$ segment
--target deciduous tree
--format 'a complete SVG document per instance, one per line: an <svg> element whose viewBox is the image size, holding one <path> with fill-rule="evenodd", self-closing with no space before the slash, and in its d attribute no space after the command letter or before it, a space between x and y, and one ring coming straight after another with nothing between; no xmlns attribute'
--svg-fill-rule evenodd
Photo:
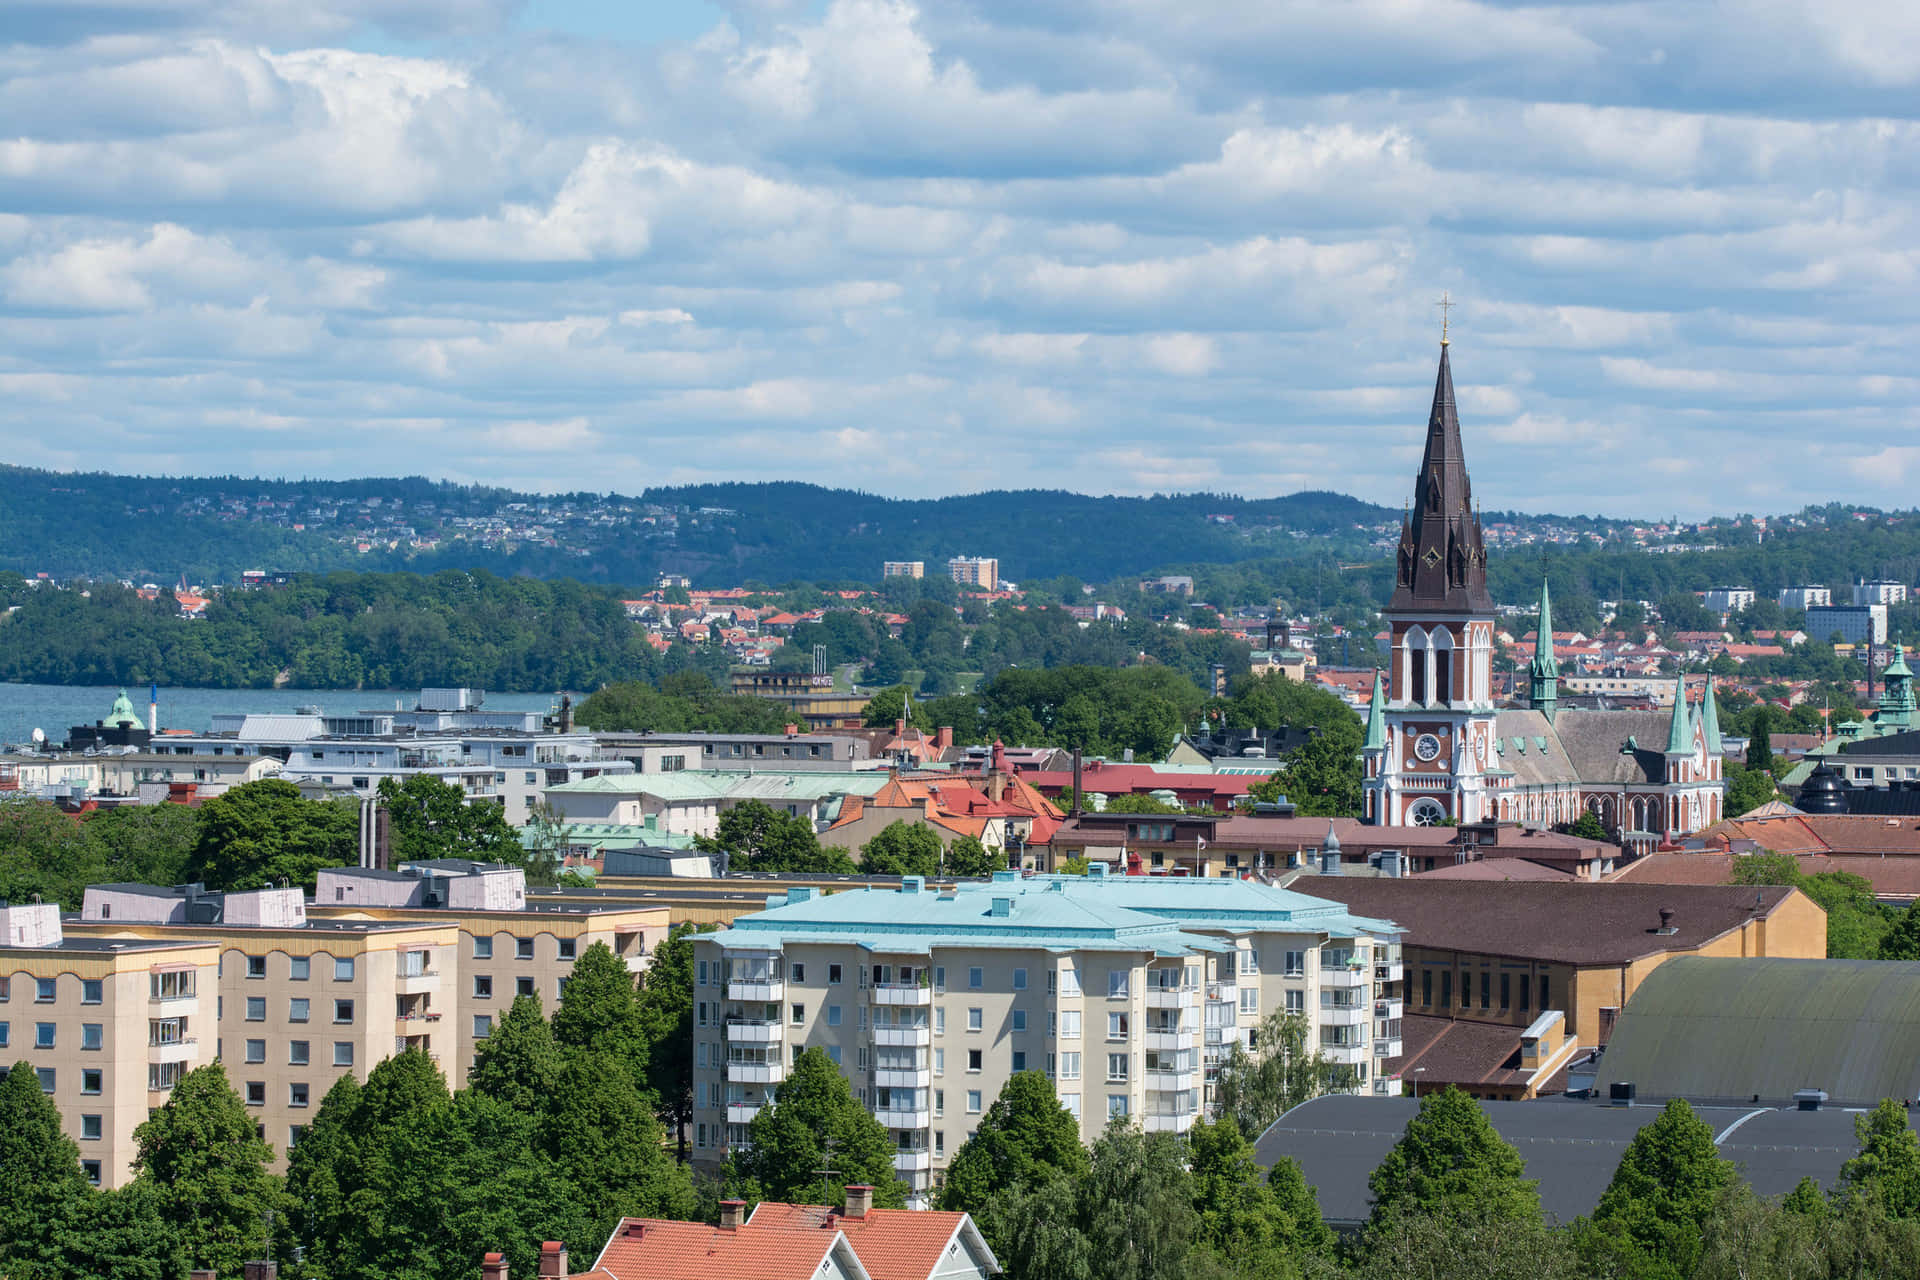
<svg viewBox="0 0 1920 1280"><path fill-rule="evenodd" d="M1869 1113L1855 1117L1854 1128L1860 1151L1842 1166L1839 1183L1844 1197L1871 1192L1884 1206L1889 1215L1903 1219L1920 1217L1920 1140L1910 1127L1907 1113L1899 1100L1884 1099Z"/></svg>
<svg viewBox="0 0 1920 1280"><path fill-rule="evenodd" d="M851 873L857 870L850 857L839 847L822 848L809 821L772 809L759 801L746 801L721 814L714 837L698 837L695 844L702 852L728 854L730 871L806 873Z"/></svg>
<svg viewBox="0 0 1920 1280"><path fill-rule="evenodd" d="M801 1204L839 1204L849 1183L873 1185L876 1206L903 1207L907 1189L893 1174L894 1143L878 1120L854 1098L847 1081L822 1049L807 1048L794 1062L774 1094L774 1102L760 1110L749 1124L749 1150L734 1157L734 1175L753 1184L760 1197Z"/></svg>
<svg viewBox="0 0 1920 1280"><path fill-rule="evenodd" d="M185 874L213 890L255 889L285 881L312 893L319 869L350 864L357 854L357 810L347 803L305 799L293 783L271 778L243 784L203 803L198 841Z"/></svg>
<svg viewBox="0 0 1920 1280"><path fill-rule="evenodd" d="M1056 1172L1077 1178L1085 1173L1087 1157L1080 1140L1078 1120L1060 1105L1050 1080L1041 1072L1026 1071L1013 1074L987 1111L974 1133L954 1152L939 1199L940 1208L972 1212L978 1219L989 1212L992 1201L1012 1188L1042 1181Z"/></svg>
<svg viewBox="0 0 1920 1280"><path fill-rule="evenodd" d="M1541 1208L1534 1182L1524 1178L1524 1162L1515 1148L1500 1137L1478 1104L1454 1086L1422 1096L1419 1112L1410 1120L1405 1133L1368 1180L1375 1204L1369 1222L1369 1239L1379 1235L1399 1214L1418 1214L1489 1219L1497 1223L1538 1220Z"/></svg>
<svg viewBox="0 0 1920 1280"><path fill-rule="evenodd" d="M861 849L861 870L877 875L900 875L933 876L939 873L944 849L938 833L928 824L896 820L874 836Z"/></svg>
<svg viewBox="0 0 1920 1280"><path fill-rule="evenodd" d="M1254 1050L1250 1054L1236 1041L1215 1075L1215 1115L1234 1120L1242 1133L1260 1134L1282 1113L1343 1083L1347 1069L1328 1063L1311 1045L1312 1026L1303 1015L1276 1010L1266 1016L1254 1033Z"/></svg>
<svg viewBox="0 0 1920 1280"><path fill-rule="evenodd" d="M1618 1255L1634 1274L1680 1280L1692 1273L1698 1259L1702 1227L1737 1174L1732 1163L1718 1156L1711 1129L1683 1099L1672 1099L1653 1122L1643 1127L1629 1144L1608 1187L1599 1200L1592 1218L1599 1242L1619 1245Z"/></svg>

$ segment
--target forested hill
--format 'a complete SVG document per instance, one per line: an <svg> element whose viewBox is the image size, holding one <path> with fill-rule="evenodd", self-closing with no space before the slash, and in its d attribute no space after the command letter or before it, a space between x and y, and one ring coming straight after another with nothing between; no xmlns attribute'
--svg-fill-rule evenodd
<svg viewBox="0 0 1920 1280"><path fill-rule="evenodd" d="M589 493L535 495L414 478L337 481L138 477L57 473L0 465L0 568L53 576L228 583L250 568L270 571L488 569L498 573L635 584L667 571L688 574L700 585L797 579L874 579L885 559L921 559L936 567L955 555L992 556L1013 580L1071 574L1094 582L1183 562L1222 563L1283 554L1310 538L1322 549L1361 550L1396 513L1339 494L1316 491L1263 500L1204 494L1125 498L1033 489L916 501L794 483L712 485L652 490L633 496Z"/></svg>

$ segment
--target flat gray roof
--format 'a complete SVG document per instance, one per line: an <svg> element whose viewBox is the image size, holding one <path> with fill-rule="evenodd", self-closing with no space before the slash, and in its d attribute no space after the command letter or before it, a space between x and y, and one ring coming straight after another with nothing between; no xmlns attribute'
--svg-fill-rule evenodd
<svg viewBox="0 0 1920 1280"><path fill-rule="evenodd" d="M1537 1180L1543 1208L1550 1217L1564 1222L1593 1211L1634 1135L1660 1115L1660 1105L1619 1106L1569 1099L1478 1103L1501 1136L1514 1145L1526 1163L1526 1177ZM1419 1104L1411 1098L1330 1095L1301 1104L1278 1119L1254 1144L1257 1163L1268 1168L1284 1155L1296 1159L1316 1191L1323 1216L1334 1226L1363 1223L1372 1212L1368 1178L1404 1133ZM1714 1130L1720 1155L1733 1161L1756 1192L1764 1196L1785 1195L1805 1176L1831 1190L1843 1163L1858 1152L1852 1126L1858 1110L1829 1107L1813 1112L1774 1108L1712 1107L1695 1109Z"/></svg>

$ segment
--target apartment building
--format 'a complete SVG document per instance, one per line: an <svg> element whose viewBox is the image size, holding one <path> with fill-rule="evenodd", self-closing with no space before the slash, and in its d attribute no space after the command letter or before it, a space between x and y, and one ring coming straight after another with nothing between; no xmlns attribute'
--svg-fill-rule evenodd
<svg viewBox="0 0 1920 1280"><path fill-rule="evenodd" d="M1185 1131L1209 1102L1207 1080L1234 1043L1246 1044L1263 1015L1280 1008L1310 1016L1319 1050L1350 1071L1354 1091L1390 1091L1378 1068L1399 1051L1398 931L1390 922L1353 917L1340 905L1243 881L1161 880L1108 876L1098 863L1088 877L997 874L990 883L929 888L918 877L903 877L898 891L862 889L821 897L807 887L790 888L783 903L695 940L695 1161L711 1165L748 1139L751 1118L772 1100L791 1063L808 1047L824 1050L894 1137L896 1170L922 1204L1008 1079L1020 1070L1045 1070L1090 1143L1113 1116L1134 1116L1149 1130Z"/></svg>
<svg viewBox="0 0 1920 1280"><path fill-rule="evenodd" d="M310 915L321 920L430 921L457 929L457 953L438 1003L447 1012L439 1054L450 1081L458 1085L471 1069L479 1045L519 995L535 995L549 1013L557 1004L577 958L596 943L605 943L637 977L669 932L671 912L665 907L528 902L522 870L448 859L403 865L399 871L341 867L320 871Z"/></svg>
<svg viewBox="0 0 1920 1280"><path fill-rule="evenodd" d="M917 561L883 561L883 578L904 577L919 579L924 578L925 562Z"/></svg>
<svg viewBox="0 0 1920 1280"><path fill-rule="evenodd" d="M79 1147L83 1172L96 1186L117 1187L129 1180L136 1149L133 1131L185 1073L213 1059L217 1044L214 1013L218 953L214 944L188 940L67 937L56 904L0 905L0 1062L27 1061L61 1114L63 1128Z"/></svg>
<svg viewBox="0 0 1920 1280"><path fill-rule="evenodd" d="M989 591L997 590L1000 583L998 558L968 557L951 558L947 563L949 576L954 581L963 585L974 586Z"/></svg>
<svg viewBox="0 0 1920 1280"><path fill-rule="evenodd" d="M284 1170L286 1153L301 1138L326 1091L346 1072L363 1081L375 1063L410 1047L428 1052L454 1080L460 1063L448 1020L457 973L458 931L452 922L308 919L301 891L293 888L207 894L194 885L169 888L119 883L87 889L80 918L64 925L67 937L145 946L165 941L196 942L214 953L212 981L196 984L202 1020L211 995L213 1017L196 1025L203 1061L218 1057Z"/></svg>

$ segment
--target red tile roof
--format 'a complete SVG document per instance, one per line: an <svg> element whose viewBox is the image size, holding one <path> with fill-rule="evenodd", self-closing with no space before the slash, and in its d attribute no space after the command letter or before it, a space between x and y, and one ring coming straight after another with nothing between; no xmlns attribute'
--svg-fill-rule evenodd
<svg viewBox="0 0 1920 1280"><path fill-rule="evenodd" d="M749 1220L749 1226L808 1232L840 1231L845 1234L873 1280L929 1280L968 1219L964 1212L870 1208L862 1218L851 1218L835 1208L762 1201Z"/></svg>
<svg viewBox="0 0 1920 1280"><path fill-rule="evenodd" d="M629 1218L621 1221L586 1277L597 1280L810 1280L823 1266L835 1246L846 1244L841 1233L809 1233L751 1224L729 1230L701 1223ZM849 1269L855 1277L872 1279L848 1247Z"/></svg>

